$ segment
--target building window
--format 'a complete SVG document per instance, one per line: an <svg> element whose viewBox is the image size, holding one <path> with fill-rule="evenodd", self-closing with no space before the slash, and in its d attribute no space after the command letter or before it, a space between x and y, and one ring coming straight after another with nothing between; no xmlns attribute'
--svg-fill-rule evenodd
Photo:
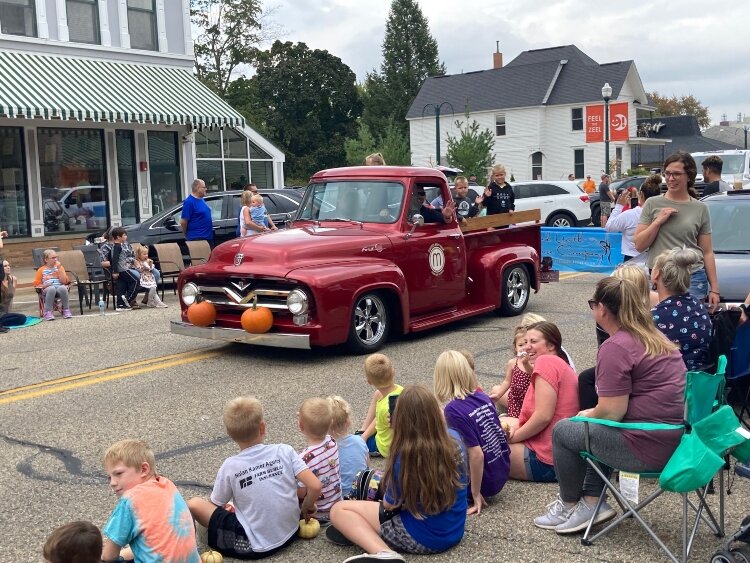
<svg viewBox="0 0 750 563"><path fill-rule="evenodd" d="M616 177L622 177L622 169L623 151L622 147L616 147L616 162L615 171Z"/></svg>
<svg viewBox="0 0 750 563"><path fill-rule="evenodd" d="M134 134L133 130L116 130L117 169L120 200L120 209L121 225L128 225L140 223L138 192L137 187L137 175L135 159Z"/></svg>
<svg viewBox="0 0 750 563"><path fill-rule="evenodd" d="M127 14L131 48L138 49L156 51L158 50L158 37L157 18L155 0L127 0Z"/></svg>
<svg viewBox="0 0 750 563"><path fill-rule="evenodd" d="M66 0L66 5L67 21L70 41L75 42L95 44L101 44L98 5L98 0Z"/></svg>
<svg viewBox="0 0 750 563"><path fill-rule="evenodd" d="M25 158L23 142L23 129L14 127L0 127L0 177L0 229L7 231L10 237L19 236L29 236L28 196L27 190Z"/></svg>
<svg viewBox="0 0 750 563"><path fill-rule="evenodd" d="M574 172L575 178L584 178L584 149L574 149Z"/></svg>
<svg viewBox="0 0 750 563"><path fill-rule="evenodd" d="M584 129L583 120L583 108L571 108L571 126L573 131L581 131Z"/></svg>
<svg viewBox="0 0 750 563"><path fill-rule="evenodd" d="M250 180L248 150L248 140L244 135L235 129L227 128L205 128L195 133L196 163L198 177L205 181L208 191L237 190L243 188ZM254 158L251 148L250 158Z"/></svg>
<svg viewBox="0 0 750 563"><path fill-rule="evenodd" d="M0 0L0 31L4 34L36 37L37 33L36 28L35 0Z"/></svg>
<svg viewBox="0 0 750 563"><path fill-rule="evenodd" d="M40 177L44 215L45 233L104 230L108 224L107 181L104 153L103 131L95 129L39 128L37 132Z"/></svg>
<svg viewBox="0 0 750 563"><path fill-rule="evenodd" d="M506 127L505 114L496 114L496 136L506 136Z"/></svg>
<svg viewBox="0 0 750 563"><path fill-rule="evenodd" d="M543 179L542 170L542 164L543 160L542 153L538 151L531 155L532 163L532 180L539 180Z"/></svg>
<svg viewBox="0 0 750 563"><path fill-rule="evenodd" d="M178 204L182 199L178 137L176 132L148 131L149 176L151 186L152 208L153 215Z"/></svg>

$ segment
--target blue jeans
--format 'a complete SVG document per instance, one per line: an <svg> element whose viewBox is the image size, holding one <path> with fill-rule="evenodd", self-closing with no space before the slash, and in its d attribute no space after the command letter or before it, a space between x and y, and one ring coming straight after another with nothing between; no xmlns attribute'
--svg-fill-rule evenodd
<svg viewBox="0 0 750 563"><path fill-rule="evenodd" d="M704 267L692 273L690 282L689 293L698 300L701 301L705 300L708 295L709 290L709 286L705 269Z"/></svg>
<svg viewBox="0 0 750 563"><path fill-rule="evenodd" d="M530 481L539 482L556 482L557 478L555 473L554 466L545 463L539 460L535 452L524 446L524 461L527 477Z"/></svg>

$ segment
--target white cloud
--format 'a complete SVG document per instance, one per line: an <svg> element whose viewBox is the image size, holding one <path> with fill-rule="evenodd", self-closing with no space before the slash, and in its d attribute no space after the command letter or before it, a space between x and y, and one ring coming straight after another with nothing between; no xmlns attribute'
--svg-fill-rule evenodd
<svg viewBox="0 0 750 563"><path fill-rule="evenodd" d="M423 0L420 4L438 44L440 56L450 74L490 68L497 40L507 62L524 50L574 44L600 63L633 59L648 92L656 90L665 95L694 95L709 107L713 121L718 121L723 113L734 120L737 113L750 114L750 42L746 38L750 25L750 10L745 2L731 0L697 1L652 0L648 2L595 3L582 0L464 0ZM390 2L385 0L317 0L282 0L274 17L287 31L284 40L305 42L311 48L324 49L341 58L363 80L367 72L381 65L381 48Z"/></svg>

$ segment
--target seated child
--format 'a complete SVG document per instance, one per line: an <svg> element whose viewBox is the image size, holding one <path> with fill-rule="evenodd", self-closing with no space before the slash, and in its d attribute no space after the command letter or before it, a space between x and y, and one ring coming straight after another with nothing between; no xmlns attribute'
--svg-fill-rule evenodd
<svg viewBox="0 0 750 563"><path fill-rule="evenodd" d="M37 271L34 282L35 287L42 290L42 294L44 299L44 312L43 317L45 321L50 321L54 320L53 309L56 298L60 297L63 310L62 314L65 319L72 318L72 313L69 307L69 295L67 285L69 281L66 271L62 265L58 260L57 251L50 249L46 249L43 254L44 264Z"/></svg>
<svg viewBox="0 0 750 563"><path fill-rule="evenodd" d="M43 548L43 556L46 563L101 563L103 541L99 529L90 522L82 521L74 521L56 528L47 539Z"/></svg>
<svg viewBox="0 0 750 563"><path fill-rule="evenodd" d="M493 496L500 492L508 479L510 468L510 447L503 431L495 408L490 398L482 391L476 389L474 374L465 358L459 351L447 350L439 356L434 369L434 391L438 400L447 403L444 409L444 414L448 427L459 433L468 451L468 458L472 505L467 514L479 513L486 504L485 499Z"/></svg>
<svg viewBox="0 0 750 563"><path fill-rule="evenodd" d="M528 357L524 349L527 343L526 334L528 329L524 326L519 326L515 328L513 343L514 357L508 360L506 367L506 374L502 383L493 387L489 395L494 402L507 409L507 415L516 418L520 416L522 404L531 381L532 367L528 361Z"/></svg>
<svg viewBox="0 0 750 563"><path fill-rule="evenodd" d="M292 447L284 444L264 444L266 429L261 402L253 397L239 397L230 401L224 408L223 419L227 434L238 445L240 452L224 461L218 472L210 499L192 498L188 501L190 511L197 522L208 529L208 545L224 555L240 559L258 559L274 554L295 539L299 524L300 511L307 520L315 511L315 502L321 491L321 483L299 458ZM296 478L305 485L307 492L301 507L298 501Z"/></svg>
<svg viewBox="0 0 750 563"><path fill-rule="evenodd" d="M174 484L168 478L156 474L154 454L147 444L140 440L123 440L112 445L105 453L103 463L111 487L119 499L103 531L104 539L101 561L116 561L119 556L141 562L157 561L199 563L194 525L186 503Z"/></svg>
<svg viewBox="0 0 750 563"><path fill-rule="evenodd" d="M374 393L364 422L360 431L362 439L366 441L369 451L373 456L377 455L388 456L393 434L389 424L389 395L397 396L402 392L403 387L394 383L395 377L395 371L389 358L383 354L377 353L369 356L365 361L365 374L367 383L377 388Z"/></svg>
<svg viewBox="0 0 750 563"><path fill-rule="evenodd" d="M314 516L323 522L328 522L330 510L334 503L341 500L341 489L339 457L337 444L328 433L331 425L332 417L332 407L326 399L318 398L309 398L304 401L299 410L299 428L307 440L308 446L298 454L300 458L320 481L323 490L316 501L317 512ZM302 483L299 493L301 498L308 493Z"/></svg>
<svg viewBox="0 0 750 563"><path fill-rule="evenodd" d="M135 269L140 273L140 286L147 290L147 297L146 306L152 308L165 308L168 306L162 302L157 293L157 280L154 274L155 269L153 261L148 256L149 251L148 246L137 245L135 249L135 258L134 263Z"/></svg>
<svg viewBox="0 0 750 563"><path fill-rule="evenodd" d="M330 434L336 442L339 456L341 489L343 498L349 497L352 491L355 479L358 473L368 468L369 462L369 454L367 446L361 437L351 433L352 422L350 417L351 409L350 405L340 396L327 397L332 410L332 421L330 429Z"/></svg>

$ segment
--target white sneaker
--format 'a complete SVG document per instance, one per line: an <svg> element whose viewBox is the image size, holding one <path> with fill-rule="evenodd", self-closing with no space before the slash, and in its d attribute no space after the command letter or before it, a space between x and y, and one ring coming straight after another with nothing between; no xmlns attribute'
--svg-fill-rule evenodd
<svg viewBox="0 0 750 563"><path fill-rule="evenodd" d="M547 513L534 519L534 524L538 527L544 529L556 529L557 526L566 522L570 514L575 507L567 508L559 495L558 495L554 501L547 505Z"/></svg>
<svg viewBox="0 0 750 563"><path fill-rule="evenodd" d="M586 529L594 514L596 505L589 505L582 498L570 513L566 521L554 528L558 534L564 534L575 533ZM616 516L616 511L605 501L601 505L592 525L600 524L609 520Z"/></svg>
<svg viewBox="0 0 750 563"><path fill-rule="evenodd" d="M392 561L406 561L399 553L392 551L381 551L374 554L367 554L367 553L347 558L343 563L358 562L364 563L367 562Z"/></svg>

